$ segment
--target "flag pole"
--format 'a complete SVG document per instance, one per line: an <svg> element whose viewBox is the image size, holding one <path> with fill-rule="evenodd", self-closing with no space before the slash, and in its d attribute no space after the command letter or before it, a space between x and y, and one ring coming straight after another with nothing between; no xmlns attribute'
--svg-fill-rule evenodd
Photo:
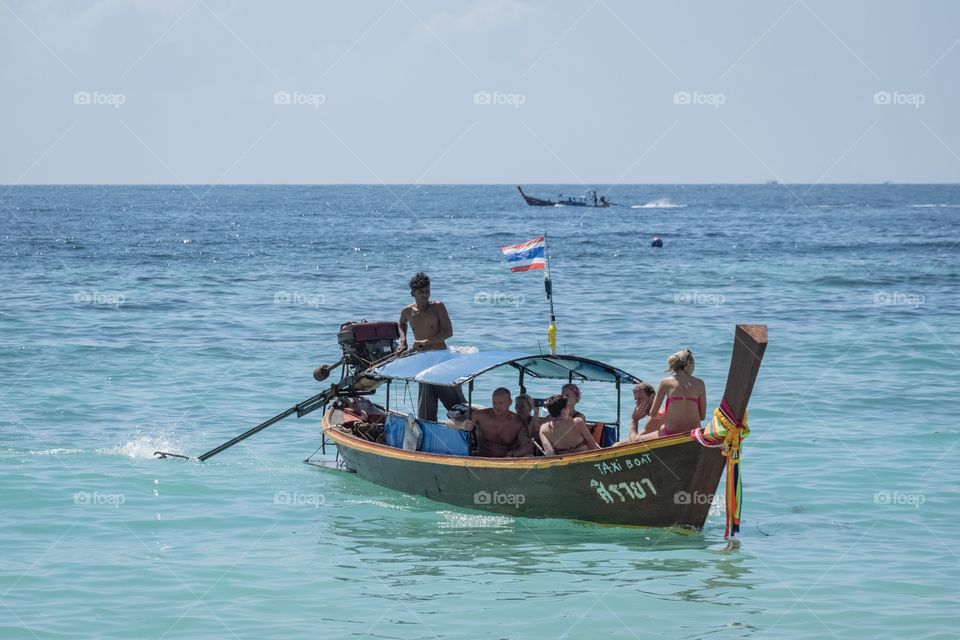
<svg viewBox="0 0 960 640"><path fill-rule="evenodd" d="M552 282L550 274L550 268L547 245L547 233L545 230L544 235L544 257L546 265L544 276L544 286L550 309L550 323L548 327L548 343L552 355L556 355L556 347L557 343L556 339L557 329L555 323L555 317L552 293Z"/></svg>

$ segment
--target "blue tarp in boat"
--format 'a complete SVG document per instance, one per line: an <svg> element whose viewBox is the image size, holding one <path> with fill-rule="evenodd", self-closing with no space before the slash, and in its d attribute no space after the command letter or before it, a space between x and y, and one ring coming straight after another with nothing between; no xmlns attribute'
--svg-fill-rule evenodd
<svg viewBox="0 0 960 640"><path fill-rule="evenodd" d="M449 428L442 424L418 419L423 435L419 450L423 452L447 455L469 456L468 436L467 432Z"/></svg>
<svg viewBox="0 0 960 640"><path fill-rule="evenodd" d="M422 452L449 455L469 456L468 436L466 432L450 428L440 423L418 419L417 422L423 434L417 450ZM384 427L387 445L396 448L403 448L403 442L407 424L407 416L392 413L387 416Z"/></svg>
<svg viewBox="0 0 960 640"><path fill-rule="evenodd" d="M405 416L394 414L389 414L386 419L384 427L386 444L391 447L402 448L403 446L404 433L406 429L407 421Z"/></svg>

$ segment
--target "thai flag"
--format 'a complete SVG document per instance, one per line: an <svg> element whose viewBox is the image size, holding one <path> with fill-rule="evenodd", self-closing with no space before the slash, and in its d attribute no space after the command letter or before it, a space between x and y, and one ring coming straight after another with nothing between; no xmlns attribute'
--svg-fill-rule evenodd
<svg viewBox="0 0 960 640"><path fill-rule="evenodd" d="M512 272L519 272L537 269L545 269L546 265L545 242L544 235L526 242L504 247L501 250L506 257L508 265Z"/></svg>

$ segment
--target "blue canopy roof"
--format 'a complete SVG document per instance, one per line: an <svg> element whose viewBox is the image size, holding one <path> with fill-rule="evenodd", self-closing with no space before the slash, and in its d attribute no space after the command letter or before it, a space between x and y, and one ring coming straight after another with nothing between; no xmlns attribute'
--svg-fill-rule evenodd
<svg viewBox="0 0 960 640"><path fill-rule="evenodd" d="M406 380L444 386L455 386L465 383L494 368L509 365L530 377L584 381L617 382L637 383L639 379L632 375L609 365L593 360L570 355L530 355L519 352L499 350L467 353L449 350L440 350L412 354L371 370L368 375L383 380Z"/></svg>

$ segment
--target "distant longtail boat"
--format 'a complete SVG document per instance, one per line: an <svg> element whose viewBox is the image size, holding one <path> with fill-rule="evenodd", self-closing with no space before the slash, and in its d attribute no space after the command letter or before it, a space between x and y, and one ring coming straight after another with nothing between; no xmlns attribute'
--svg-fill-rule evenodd
<svg viewBox="0 0 960 640"><path fill-rule="evenodd" d="M542 207L555 206L562 206L585 207L607 208L614 204L608 201L605 196L596 197L596 192L593 192L593 197L592 201L586 196L565 196L561 193L558 197L558 200L541 199L527 195L519 185L517 187L521 195L529 206L538 206Z"/></svg>

